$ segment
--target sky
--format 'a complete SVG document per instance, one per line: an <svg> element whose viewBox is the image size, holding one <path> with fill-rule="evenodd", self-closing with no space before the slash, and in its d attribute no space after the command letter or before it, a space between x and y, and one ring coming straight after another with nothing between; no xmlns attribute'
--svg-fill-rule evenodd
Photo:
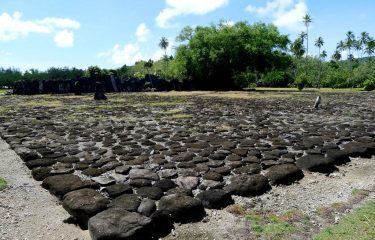
<svg viewBox="0 0 375 240"><path fill-rule="evenodd" d="M327 51L329 57L333 52L338 41L344 39L347 31L351 30L358 36L361 32L366 31L375 38L375 0L225 0L41 0L0 0L0 67L14 67L23 71L33 68L45 70L51 67L75 67L84 69L89 66L96 65L103 68L118 68L124 65L132 65L135 61L151 59L158 60L164 54L158 45L160 37L167 37L170 43L167 54L173 54L178 43L175 39L183 27L187 26L208 25L222 21L226 21L229 25L239 21L272 23L279 27L280 33L289 35L291 40L295 39L298 34L305 29L301 19L306 12L314 18L310 28L310 47L309 51L311 55L317 54L317 50L313 45L314 40L320 36L326 41L323 49Z"/></svg>

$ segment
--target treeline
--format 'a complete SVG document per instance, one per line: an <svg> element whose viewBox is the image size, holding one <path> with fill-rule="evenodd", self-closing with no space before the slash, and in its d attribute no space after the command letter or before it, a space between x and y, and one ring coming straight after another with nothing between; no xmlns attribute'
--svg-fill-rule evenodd
<svg viewBox="0 0 375 240"><path fill-rule="evenodd" d="M186 26L176 38L179 43L174 56L167 56L166 51L169 44L168 39L163 37L158 45L164 50L165 54L163 58L157 61L147 60L138 61L132 66L123 66L117 69L101 69L95 65L85 70L73 68L51 68L46 71L40 71L32 69L23 73L15 69L0 69L0 86L11 87L15 80L49 80L74 79L86 76L100 78L106 75L113 75L120 79L128 79L133 78L144 79L151 75L167 80L177 80L181 82L188 82L194 89L217 90L229 90L260 86L273 87L297 87L301 90L305 87L322 87L343 88L362 87L369 91L375 89L375 64L373 60L373 56L375 49L375 40L367 33L363 31L357 39L353 32L348 32L345 39L339 42L336 50L330 60L324 50L324 41L321 36L313 42L313 47L317 48L319 54L315 56L309 55L309 38L308 34L309 26L312 21L310 16L306 15L303 20L306 27L306 33L302 32L296 40L291 41L287 35L281 34L273 24L239 22L233 25L229 25L223 22L204 27L200 26L193 28ZM344 54L347 58L343 59Z"/></svg>

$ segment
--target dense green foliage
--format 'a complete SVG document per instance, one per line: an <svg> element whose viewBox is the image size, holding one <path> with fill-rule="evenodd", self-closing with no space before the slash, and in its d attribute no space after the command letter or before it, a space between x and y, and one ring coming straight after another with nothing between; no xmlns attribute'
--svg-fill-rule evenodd
<svg viewBox="0 0 375 240"><path fill-rule="evenodd" d="M255 80L260 76L270 71L285 71L292 65L292 58L286 53L289 40L286 35L281 35L275 26L259 23L251 25L246 22L239 22L232 26L229 26L224 24L212 25L208 27L196 27L194 30L190 28L184 29L178 39L184 42L177 48L175 58L176 64L175 68L183 69L182 74L183 80L190 80L196 88L211 89L231 89L245 86Z"/></svg>
<svg viewBox="0 0 375 240"><path fill-rule="evenodd" d="M375 89L375 62L372 57L375 52L375 40L366 32L362 32L357 38L352 31L347 32L344 39L337 44L337 48L329 61L324 47L324 39L320 36L313 42L319 53L316 57L308 55L309 39L309 26L313 21L310 15L305 15L301 21L306 25L306 31L299 34L298 38L292 41L286 35L280 34L275 26L262 23L250 24L246 22L239 22L233 25L229 25L224 22L205 27L199 25L195 28L185 27L176 39L180 44L176 49L175 56L167 56L167 49L170 41L164 37L160 38L159 46L164 52L164 56L157 61L145 60L138 61L132 66L123 66L117 69L102 69L97 66L92 66L85 70L73 68L51 68L45 71L33 69L22 72L16 69L6 69L0 68L0 87L11 88L16 80L51 80L72 79L87 77L98 79L106 76L113 75L121 79L136 78L140 79L153 74L165 80L177 80L181 82L187 82L196 89L228 90L258 86L263 87L297 87L301 90L306 87L357 88L363 88L369 91ZM346 55L346 59L341 59Z"/></svg>

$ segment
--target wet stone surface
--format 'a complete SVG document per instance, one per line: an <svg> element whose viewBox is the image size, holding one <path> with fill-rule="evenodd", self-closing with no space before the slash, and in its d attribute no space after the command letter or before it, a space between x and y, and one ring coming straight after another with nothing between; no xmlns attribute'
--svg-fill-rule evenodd
<svg viewBox="0 0 375 240"><path fill-rule="evenodd" d="M375 93L339 93L322 94L323 103L321 108L313 109L312 105L316 96L310 93L274 94L269 97L252 98L250 93L248 99L234 98L208 97L196 95L179 96L136 94L108 94L108 101L93 101L91 96L64 95L60 96L2 96L0 106L0 135L18 154L30 170L35 180L42 181L42 186L66 202L65 207L79 221L87 225L94 239L105 239L109 237L150 236L158 236L157 223L159 218L177 222L200 221L204 215L204 208L222 208L232 203L231 195L251 196L258 195L280 184L288 184L303 178L303 171L331 172L338 165L347 163L351 157L370 157L375 155ZM74 198L80 198L87 209L82 210L80 205L74 205ZM118 224L116 228L107 228L113 224Z"/></svg>

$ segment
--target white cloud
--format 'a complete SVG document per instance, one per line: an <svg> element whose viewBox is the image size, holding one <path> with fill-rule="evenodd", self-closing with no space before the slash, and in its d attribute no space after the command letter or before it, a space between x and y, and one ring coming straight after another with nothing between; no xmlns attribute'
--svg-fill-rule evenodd
<svg viewBox="0 0 375 240"><path fill-rule="evenodd" d="M66 18L54 18L50 17L39 20L29 21L22 19L22 15L20 12L16 12L11 15L7 13L2 13L0 16L0 41L10 41L15 40L21 37L25 37L32 33L47 34L55 34L54 38L55 42L58 47L72 47L74 43L74 33L69 29L76 29L80 28L80 23L76 21Z"/></svg>
<svg viewBox="0 0 375 240"><path fill-rule="evenodd" d="M275 25L279 27L283 27L293 31L299 31L303 29L303 25L302 20L303 16L307 13L308 9L306 4L304 0L298 0L300 1L292 0L271 0L267 2L265 7L256 7L252 5L248 5L246 8L246 12L254 13L260 17L270 17Z"/></svg>
<svg viewBox="0 0 375 240"><path fill-rule="evenodd" d="M148 29L145 23L143 23L139 25L136 31L136 36L138 41L141 42L147 42L148 39L150 35L150 29Z"/></svg>
<svg viewBox="0 0 375 240"><path fill-rule="evenodd" d="M110 63L111 62L118 65L122 65L124 64L128 65L132 65L137 61L144 59L146 59L142 54L138 45L139 44L126 44L123 48L120 44L116 44L113 48L106 52L102 52L97 55L98 58L102 58L104 57L108 59Z"/></svg>
<svg viewBox="0 0 375 240"><path fill-rule="evenodd" d="M167 28L171 26L169 22L172 18L182 15L204 15L217 9L229 3L229 0L166 0L167 7L159 13L159 14L156 18L156 22L158 26L163 28Z"/></svg>
<svg viewBox="0 0 375 240"><path fill-rule="evenodd" d="M66 30L62 30L64 31L60 31L55 34L54 41L56 45L57 46L63 48L73 47L74 45L74 34L72 31Z"/></svg>

